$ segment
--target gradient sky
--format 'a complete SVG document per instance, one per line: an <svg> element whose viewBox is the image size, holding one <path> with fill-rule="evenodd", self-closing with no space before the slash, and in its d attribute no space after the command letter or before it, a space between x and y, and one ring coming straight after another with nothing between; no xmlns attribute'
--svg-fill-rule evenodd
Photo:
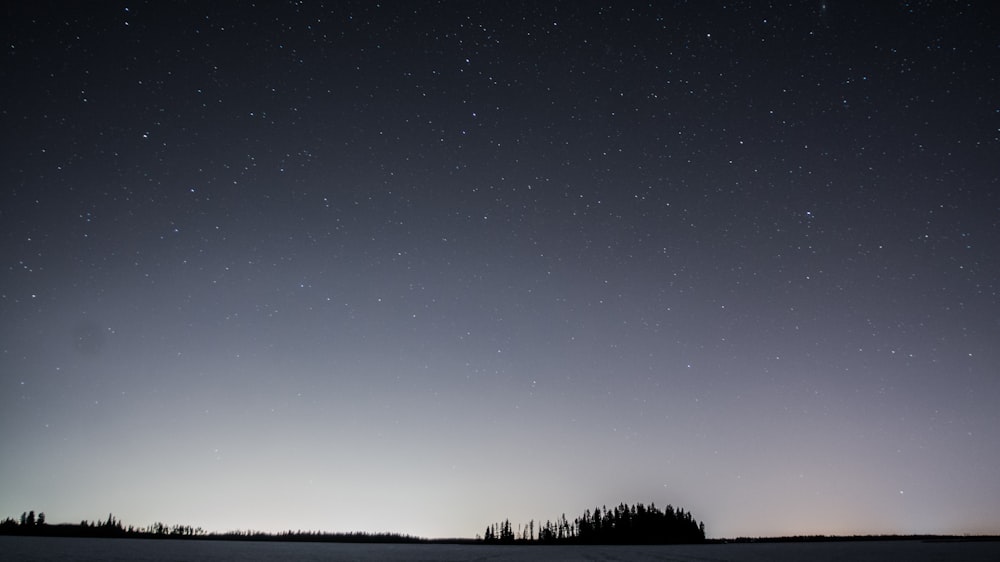
<svg viewBox="0 0 1000 562"><path fill-rule="evenodd" d="M209 529L392 531L432 537L473 536L494 520L542 520L622 501L680 505L705 522L709 536L869 533L1000 533L1000 263L1000 17L991 2L812 2L783 3L455 2L189 2L7 3L0 94L0 517L43 510L53 522L116 516L130 524L181 523Z"/></svg>

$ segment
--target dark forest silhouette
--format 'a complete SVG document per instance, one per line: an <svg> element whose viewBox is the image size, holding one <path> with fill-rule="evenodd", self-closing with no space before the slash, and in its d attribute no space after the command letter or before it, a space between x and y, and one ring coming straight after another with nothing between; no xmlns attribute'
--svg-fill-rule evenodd
<svg viewBox="0 0 1000 562"><path fill-rule="evenodd" d="M640 503L630 506L623 503L613 508L597 507L592 511L588 510L570 522L563 513L555 522L550 520L536 525L534 520L520 526L515 533L509 520L488 526L482 538L486 543L579 544L688 544L705 542L704 524L696 521L690 512L669 505L662 511L652 503L648 507Z"/></svg>
<svg viewBox="0 0 1000 562"><path fill-rule="evenodd" d="M240 530L217 533L185 525L168 525L159 522L143 527L127 526L111 514L105 519L71 523L49 524L44 513L32 511L22 513L19 519L9 517L0 522L0 535L59 537L166 539L256 541L366 543L507 544L539 545L558 544L646 544L865 541L906 540L941 541L998 541L999 535L809 535L770 537L749 537L706 539L703 524L697 523L689 512L668 506L663 511L651 506L621 504L609 510L605 507L588 510L571 522L563 515L555 521L537 523L533 520L515 530L509 520L488 526L485 535L472 539L429 539L396 533L336 533L313 531L290 531L271 533L248 530Z"/></svg>
<svg viewBox="0 0 1000 562"><path fill-rule="evenodd" d="M77 524L46 524L44 512L36 516L34 511L23 513L18 521L9 517L0 523L0 535L79 537L102 538L130 538L240 540L277 541L396 543L407 542L425 542L422 538L396 533L334 533L311 531L288 531L280 533L269 533L247 530L238 530L219 533L208 533L201 528L184 525L169 525L159 522L144 527L126 526L111 513L106 520L90 521L84 520Z"/></svg>
<svg viewBox="0 0 1000 562"><path fill-rule="evenodd" d="M451 539L452 542L475 542L493 544L529 543L534 544L666 544L697 543L705 541L704 525L696 522L690 512L669 506L662 510L653 505L637 504L631 507L623 503L613 508L601 507L586 511L571 522L563 514L558 520L535 524L533 520L514 531L509 521L488 526L483 536L475 539ZM101 520L82 521L78 524L48 524L44 513L23 512L18 520L9 517L0 522L0 535L13 535L112 538L159 538L233 540L390 543L444 542L395 533L335 533L311 531L289 531L278 533L267 533L255 531L232 531L221 533L208 533L201 528L184 525L169 525L159 522L144 527L126 526L112 514Z"/></svg>

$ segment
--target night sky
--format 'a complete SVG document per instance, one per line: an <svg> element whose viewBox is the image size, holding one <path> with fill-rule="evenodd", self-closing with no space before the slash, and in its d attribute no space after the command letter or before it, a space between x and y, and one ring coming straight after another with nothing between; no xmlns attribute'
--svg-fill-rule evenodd
<svg viewBox="0 0 1000 562"><path fill-rule="evenodd" d="M431 537L474 536L493 521L571 518L596 505L654 501L690 509L712 536L868 533L1000 533L1000 32L1000 16L992 2L830 2L257 2L6 2L0 101L0 517L43 510L51 522L116 517L138 526L160 521L224 530L393 531Z"/></svg>

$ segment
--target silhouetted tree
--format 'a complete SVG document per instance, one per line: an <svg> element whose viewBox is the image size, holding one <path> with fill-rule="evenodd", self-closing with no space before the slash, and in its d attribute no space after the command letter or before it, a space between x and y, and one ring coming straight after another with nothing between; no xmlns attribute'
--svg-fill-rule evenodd
<svg viewBox="0 0 1000 562"><path fill-rule="evenodd" d="M515 536L509 519L506 519L501 526L499 541L503 543L513 543L515 539Z"/></svg>

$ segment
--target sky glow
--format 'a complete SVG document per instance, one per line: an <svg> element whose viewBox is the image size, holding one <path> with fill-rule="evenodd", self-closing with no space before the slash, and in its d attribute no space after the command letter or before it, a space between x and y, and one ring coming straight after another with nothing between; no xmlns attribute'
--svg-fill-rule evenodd
<svg viewBox="0 0 1000 562"><path fill-rule="evenodd" d="M1000 110L998 21L986 4L847 3L615 3L387 2L143 3L77 3L60 10L25 4L9 8L0 78L0 178L0 517L44 510L51 523L116 516L128 524L178 523L212 529L391 531L430 537L473 537L493 521L570 518L595 505L644 502L690 509L712 537L873 533L1000 533L1000 379L998 290Z"/></svg>

